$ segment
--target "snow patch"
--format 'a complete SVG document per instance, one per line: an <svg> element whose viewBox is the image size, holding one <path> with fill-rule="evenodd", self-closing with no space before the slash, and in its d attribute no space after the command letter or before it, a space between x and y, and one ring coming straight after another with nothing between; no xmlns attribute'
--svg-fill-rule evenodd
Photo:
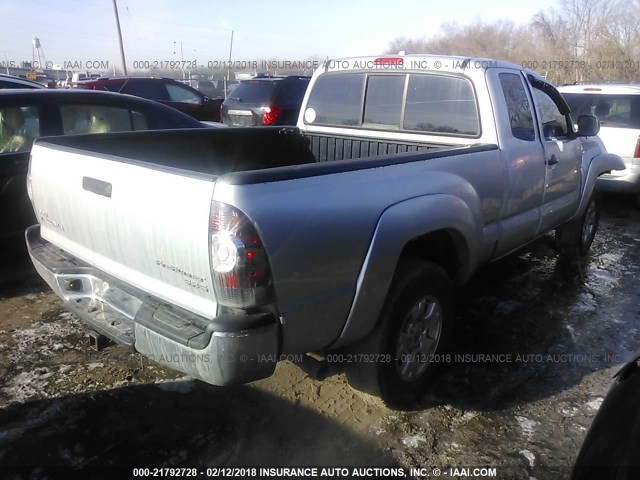
<svg viewBox="0 0 640 480"><path fill-rule="evenodd" d="M623 255L619 253L606 253L598 256L598 261L603 265L620 265L620 261L623 259Z"/></svg>
<svg viewBox="0 0 640 480"><path fill-rule="evenodd" d="M575 407L563 407L560 409L560 413L561 413L566 417L572 417L578 413L578 409Z"/></svg>
<svg viewBox="0 0 640 480"><path fill-rule="evenodd" d="M401 443L410 448L417 448L419 447L419 443L424 442L425 442L424 438L418 435L411 435L413 436L409 436L401 438Z"/></svg>
<svg viewBox="0 0 640 480"><path fill-rule="evenodd" d="M531 451L524 449L526 450L520 450L519 453L525 457L528 460L530 467L534 467L535 463L535 456Z"/></svg>
<svg viewBox="0 0 640 480"><path fill-rule="evenodd" d="M522 416L515 416L516 420L518 423L520 428L525 436L530 439L535 432L536 427L540 423Z"/></svg>
<svg viewBox="0 0 640 480"><path fill-rule="evenodd" d="M34 397L38 397L45 389L48 383L48 379L54 374L47 369L40 368L33 371L22 372L11 379L3 389L13 401L20 402L25 402Z"/></svg>
<svg viewBox="0 0 640 480"><path fill-rule="evenodd" d="M597 397L593 399L586 403L586 406L593 410L599 410L601 405L603 402L603 397Z"/></svg>
<svg viewBox="0 0 640 480"><path fill-rule="evenodd" d="M607 284L614 286L619 286L619 279L613 275L610 271L606 270L599 270L601 269L591 272L592 276L599 280L600 280Z"/></svg>
<svg viewBox="0 0 640 480"><path fill-rule="evenodd" d="M162 379L155 382L155 386L164 391L169 392L174 392L181 393L185 394L191 392L195 387L195 383L191 377L186 376L173 380L166 380Z"/></svg>

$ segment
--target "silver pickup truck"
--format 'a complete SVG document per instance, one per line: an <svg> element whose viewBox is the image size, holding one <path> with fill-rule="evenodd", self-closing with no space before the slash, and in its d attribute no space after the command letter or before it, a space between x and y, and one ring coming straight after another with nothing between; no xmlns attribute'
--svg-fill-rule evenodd
<svg viewBox="0 0 640 480"><path fill-rule="evenodd" d="M538 75L511 64L491 60L413 55L328 60L313 76L303 102L297 127L279 127L168 131L42 138L33 149L27 186L39 224L27 229L26 238L34 266L70 309L94 330L157 361L217 386L246 382L269 376L283 355L299 354L307 371L339 359L353 387L380 396L392 406L414 401L426 389L437 356L445 346L453 324L453 292L482 265L495 260L555 229L559 252L571 259L586 255L598 226L597 176L624 166L620 158L602 150L596 117L571 118L568 107L555 88Z"/></svg>

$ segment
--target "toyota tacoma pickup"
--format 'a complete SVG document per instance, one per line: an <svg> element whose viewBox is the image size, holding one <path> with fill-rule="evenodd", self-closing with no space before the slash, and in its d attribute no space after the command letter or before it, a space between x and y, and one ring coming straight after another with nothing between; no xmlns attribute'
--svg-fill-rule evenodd
<svg viewBox="0 0 640 480"><path fill-rule="evenodd" d="M33 147L27 186L39 224L26 230L26 240L35 268L68 307L93 330L160 363L215 385L243 383L270 376L282 356L300 355L300 365L322 377L328 360L341 360L351 386L383 398L390 406L411 403L423 394L453 326L453 292L482 265L491 262L554 230L560 254L572 259L586 256L598 226L597 176L625 166L620 158L602 150L596 117L584 115L574 119L559 92L539 75L512 64L490 60L403 54L327 61L311 78L296 127L275 127L126 133L42 138Z"/></svg>

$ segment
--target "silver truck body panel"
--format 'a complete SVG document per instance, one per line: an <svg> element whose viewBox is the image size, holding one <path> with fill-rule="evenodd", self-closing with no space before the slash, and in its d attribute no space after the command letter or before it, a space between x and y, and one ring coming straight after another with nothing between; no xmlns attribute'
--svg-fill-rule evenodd
<svg viewBox="0 0 640 480"><path fill-rule="evenodd" d="M283 318L283 352L304 352L327 346L337 339L351 310L358 277L381 217L390 206L431 193L455 196L472 208L473 229L489 229L498 218L500 201L505 183L501 178L484 176L485 171L504 171L498 149L483 152L465 153L463 148L456 155L397 165L275 182L244 185L227 185L223 175L216 183L214 200L233 203L254 221L270 258L279 310ZM433 222L430 209L419 209L417 203L412 212L412 222L404 225L397 235L407 241L414 232L425 233L444 224L436 214ZM477 233L467 240L473 247L472 263L477 261L480 252L486 261L494 248L495 236L486 238ZM388 259L395 264L397 257Z"/></svg>
<svg viewBox="0 0 640 480"><path fill-rule="evenodd" d="M322 70L314 75L302 107L298 130L289 129L265 130L263 149L271 146L269 134L278 135L278 151L268 148L270 157L261 164L260 151L245 147L258 137L235 129L214 129L197 134L210 136L196 147L194 156L216 150L202 162L210 174L179 169L181 163L189 165L188 152L177 156L171 170L128 160L126 142L120 145L118 158L36 142L32 163L33 204L42 226L41 237L95 268L98 286L107 274L159 300L137 299L143 303L132 319L136 349L156 359L174 353L189 355L206 348L210 363L179 361L173 367L220 385L253 377L225 360L225 352L246 349L247 353L302 353L337 348L364 337L374 326L383 307L394 272L404 248L417 237L443 231L452 240L457 254L454 282L464 283L480 265L500 258L582 213L599 173L625 167L619 157L608 155L591 138L544 139L532 85L532 73L501 61L488 68L443 66L438 72L414 70L418 73L459 76L472 81L482 128L478 137L322 126L304 123L304 106ZM222 316L213 292L209 245L211 200L238 208L254 226L268 259L274 294L273 303L264 307L272 317L269 324L233 330L234 318L223 332L199 324ZM534 111L534 139L514 139L506 100L497 78L501 71L519 75ZM178 315L142 316L150 304L164 312L173 304L198 317L193 321L212 336L208 343L170 338L161 332L192 328L188 321L176 326ZM367 151L346 147L349 136L366 147ZM43 276L56 278L51 265L40 264ZM269 375L274 365L254 366L259 375ZM335 73L354 69L353 59L345 67L325 68ZM330 149L326 135L341 136ZM174 131L173 138L188 146L189 133L181 139ZM313 147L301 153L294 149L305 142ZM427 62L449 57L420 56ZM397 149L387 156L380 149ZM146 134L129 135L140 141ZM166 317L169 326L158 324Z"/></svg>

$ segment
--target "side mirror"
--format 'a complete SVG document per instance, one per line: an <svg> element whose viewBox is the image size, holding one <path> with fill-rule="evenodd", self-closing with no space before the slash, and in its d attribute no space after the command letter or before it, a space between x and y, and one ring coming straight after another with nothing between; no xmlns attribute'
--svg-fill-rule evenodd
<svg viewBox="0 0 640 480"><path fill-rule="evenodd" d="M577 124L578 128L577 135L583 137L590 136L594 136L598 134L600 127L600 123L596 116L588 115L579 115Z"/></svg>

